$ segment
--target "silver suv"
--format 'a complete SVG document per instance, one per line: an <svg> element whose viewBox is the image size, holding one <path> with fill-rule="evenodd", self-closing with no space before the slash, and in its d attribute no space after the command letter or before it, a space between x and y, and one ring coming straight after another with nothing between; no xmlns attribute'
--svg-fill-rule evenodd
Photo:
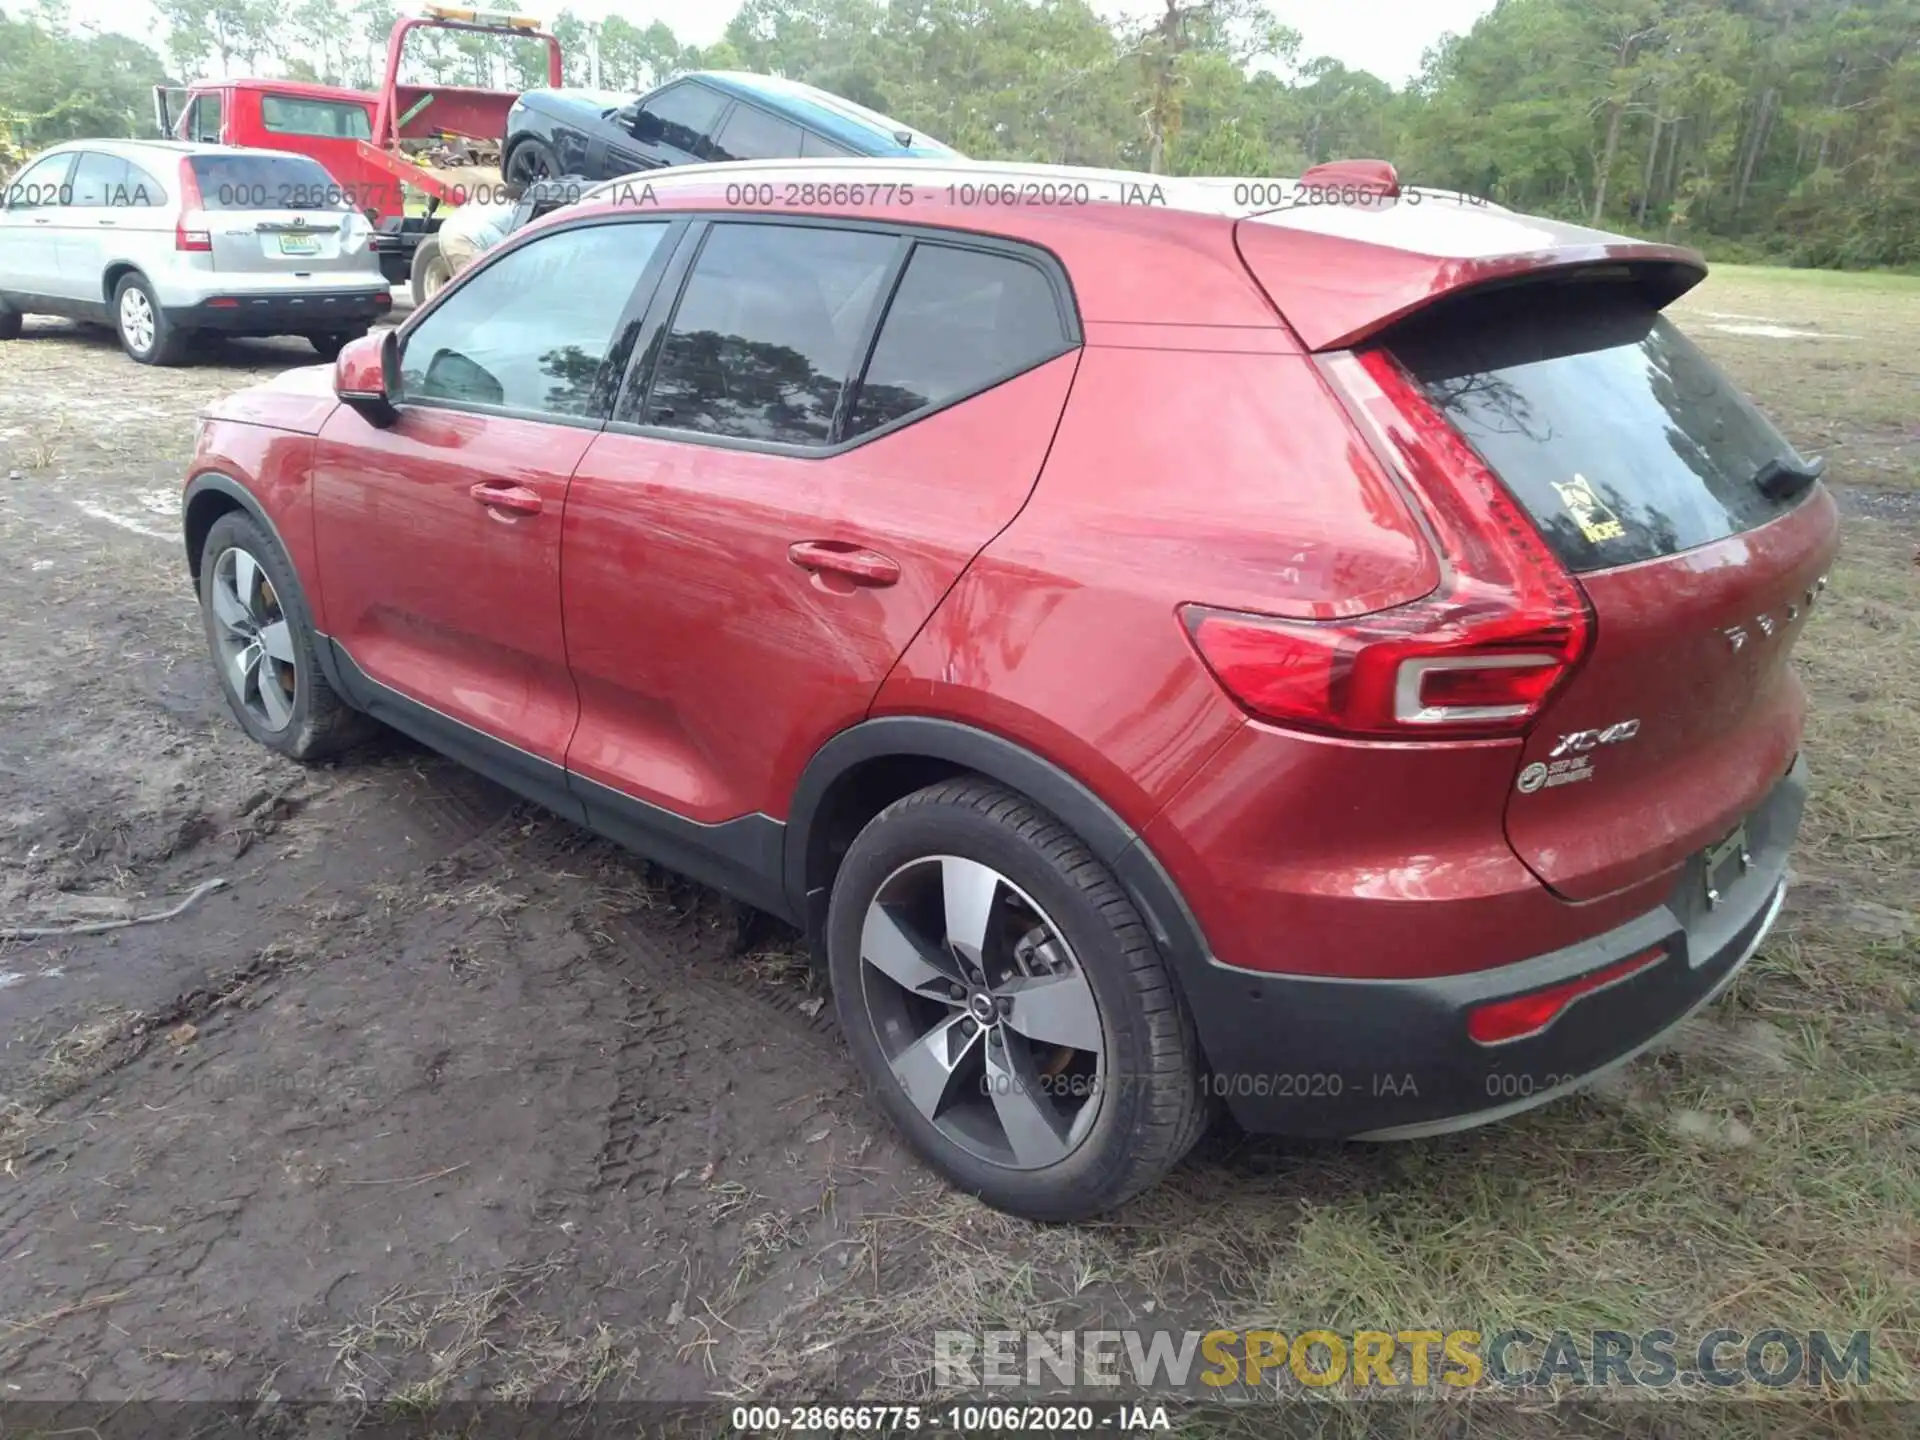
<svg viewBox="0 0 1920 1440"><path fill-rule="evenodd" d="M89 140L61 143L33 159L6 184L0 210L0 341L18 337L24 313L50 314L113 324L128 355L145 364L175 364L184 359L197 332L240 335L301 334L327 359L389 310L393 300L372 247L373 225L342 199L341 187L309 157L267 150L165 141Z"/></svg>

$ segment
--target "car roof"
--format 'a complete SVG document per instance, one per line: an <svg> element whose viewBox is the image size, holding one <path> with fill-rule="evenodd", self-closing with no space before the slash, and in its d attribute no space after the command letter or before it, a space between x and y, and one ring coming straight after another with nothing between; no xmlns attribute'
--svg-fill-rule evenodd
<svg viewBox="0 0 1920 1440"><path fill-rule="evenodd" d="M1171 177L1124 171L968 160L878 158L744 161L655 169L600 183L536 226L592 209L724 212L948 229L1036 244L1066 261L1085 321L1244 327L1249 313L1280 311L1308 350L1348 345L1445 293L1537 274L1594 269L1658 277L1647 287L1662 305L1705 273L1698 253L1512 211L1456 192L1402 185L1394 198L1375 196L1338 203L1353 187L1261 177Z"/></svg>
<svg viewBox="0 0 1920 1440"><path fill-rule="evenodd" d="M128 158L159 153L191 158L208 155L237 155L308 159L291 152L260 147L246 147L213 143L137 138L99 138L69 140L49 147L41 154L48 155L90 150L114 154Z"/></svg>
<svg viewBox="0 0 1920 1440"><path fill-rule="evenodd" d="M924 132L836 94L791 79L752 72L707 70L691 72L682 79L693 79L736 98L745 99L777 113L863 154L884 158L896 155L957 157L959 153ZM912 135L912 141L903 147L893 138L897 132Z"/></svg>

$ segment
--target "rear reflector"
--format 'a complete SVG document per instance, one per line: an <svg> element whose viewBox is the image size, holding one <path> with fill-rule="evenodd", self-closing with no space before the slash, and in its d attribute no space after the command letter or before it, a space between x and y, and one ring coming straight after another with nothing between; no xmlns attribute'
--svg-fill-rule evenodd
<svg viewBox="0 0 1920 1440"><path fill-rule="evenodd" d="M1413 603L1343 622L1304 622L1187 605L1182 612L1194 644L1227 693L1256 715L1298 728L1365 738L1495 738L1524 732L1585 656L1592 628L1584 596L1507 490L1388 354L1376 352L1328 356L1322 368L1367 441L1407 487L1429 521L1448 571L1438 591Z"/></svg>
<svg viewBox="0 0 1920 1440"><path fill-rule="evenodd" d="M1604 968L1553 987L1478 1007L1469 1013L1468 1026L1469 1036L1481 1045L1497 1045L1534 1037L1546 1031L1568 1008L1581 999L1623 981L1653 966L1667 955L1666 947L1658 946Z"/></svg>

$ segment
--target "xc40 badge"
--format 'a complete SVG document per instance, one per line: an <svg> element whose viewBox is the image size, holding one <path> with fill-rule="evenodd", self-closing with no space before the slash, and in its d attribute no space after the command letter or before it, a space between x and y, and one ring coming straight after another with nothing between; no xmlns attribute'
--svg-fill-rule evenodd
<svg viewBox="0 0 1920 1440"><path fill-rule="evenodd" d="M1530 794L1540 790L1590 780L1595 772L1591 752L1632 739L1638 734L1641 723L1637 717L1600 728L1570 732L1560 736L1547 761L1529 764L1520 772L1516 784L1521 793Z"/></svg>

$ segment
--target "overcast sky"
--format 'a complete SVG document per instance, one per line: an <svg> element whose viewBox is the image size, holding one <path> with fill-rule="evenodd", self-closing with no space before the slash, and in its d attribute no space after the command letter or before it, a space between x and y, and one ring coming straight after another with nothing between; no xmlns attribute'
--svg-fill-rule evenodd
<svg viewBox="0 0 1920 1440"><path fill-rule="evenodd" d="M1492 0L1269 0L1272 12L1303 35L1302 58L1327 55L1400 86L1418 70L1424 49L1446 31L1466 32L1478 17L1492 8ZM738 6L737 0L567 0L565 7L588 19L616 13L642 28L656 19L664 21L683 43L708 44L719 37ZM68 10L75 20L158 42L162 30L148 0L69 0ZM1094 0L1095 8L1105 14L1147 15L1160 11L1158 0ZM508 8L550 21L562 4L509 4L496 0L492 8Z"/></svg>

